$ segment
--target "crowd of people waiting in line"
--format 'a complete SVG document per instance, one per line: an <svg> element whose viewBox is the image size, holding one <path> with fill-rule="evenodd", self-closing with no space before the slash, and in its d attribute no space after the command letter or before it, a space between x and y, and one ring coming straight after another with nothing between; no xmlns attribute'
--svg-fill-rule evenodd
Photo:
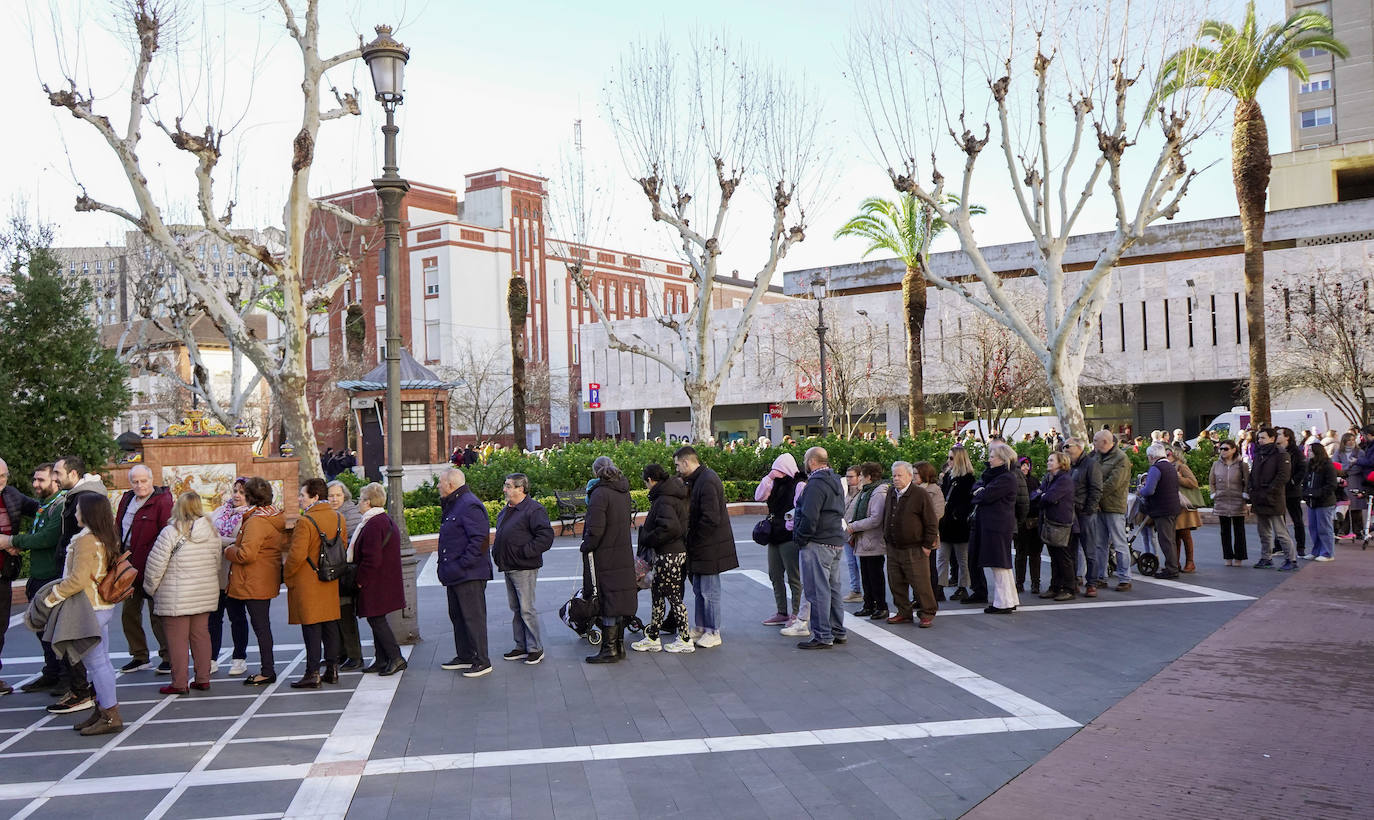
<svg viewBox="0 0 1374 820"><path fill-rule="evenodd" d="M74 727L86 736L122 730L115 677L148 669L171 678L158 692L169 697L208 690L218 668L226 614L232 643L228 675L243 676L243 685L259 687L276 683L277 671L270 612L285 582L289 623L300 625L305 648L304 674L289 686L309 690L338 682L341 668L392 676L407 666L385 616L404 607L399 530L386 512L386 490L376 482L362 487L356 504L344 483L306 480L298 494L300 516L291 530L268 481L259 477L238 477L222 506L208 513L196 491L173 496L167 487L156 487L151 469L137 464L128 473L130 488L113 508L101 476L88 472L80 457L68 456L33 470L31 497L9 483L8 467L0 460L0 548L4 553L3 572L12 574L0 586L0 652L12 605L11 588L21 554L29 555L26 622L38 633L45 663L40 674L20 688L27 692L49 692L58 698L46 710L59 715L90 709L92 713ZM100 583L125 553L137 575L132 594L120 602L102 599ZM348 571L335 580L322 581L315 565L324 541L347 544ZM109 626L118 608L130 658L116 671L110 653ZM357 619L366 618L373 635L374 660L365 668ZM247 675L249 627L256 636L261 667ZM142 616L146 608L157 649L157 664L152 661ZM27 516L33 521L23 532L17 526ZM0 695L14 690L0 681Z"/></svg>
<svg viewBox="0 0 1374 820"><path fill-rule="evenodd" d="M120 674L152 668L171 679L159 692L170 697L208 688L219 663L224 619L230 621L230 674L251 687L277 681L270 610L285 582L289 623L301 625L306 667L292 688L313 689L337 682L341 668L392 676L407 666L385 616L404 607L397 524L386 513L386 490L376 482L362 487L356 504L344 483L310 478L298 491L300 516L292 530L264 478L239 477L224 504L208 515L195 491L173 497L142 464L129 470L129 489L112 508L104 483L75 456L34 469L31 497L10 484L7 466L0 467L0 652L21 554L29 555L27 623L40 632L44 669L21 689L57 695L47 711L60 714L95 708L76 728L88 735L121 730L108 628L118 607L130 657ZM837 474L822 447L777 457L755 493L769 511L754 529L754 540L765 546L775 610L762 620L810 651L846 643L843 603L859 603L855 616L930 628L943 601L985 605L986 614L1011 615L1026 591L1059 602L1132 589L1132 562L1126 528L1132 464L1114 433L1102 429L1088 443L1071 437L1049 454L1043 476L1001 439L986 445L986 466L978 472L964 444L954 444L940 470L928 462L861 463ZM625 631L636 615L640 575L650 575L651 615L633 650L687 653L722 645L721 574L740 566L721 480L690 445L676 450L672 472L655 463L642 470L650 504L634 545L629 482L609 457L593 461L581 544L585 589L595 589L603 640L588 663L613 663L625 658ZM1354 434L1303 441L1288 428L1260 428L1248 457L1242 442L1220 440L1209 478L1227 567L1247 562L1246 506L1257 516L1261 555L1253 566L1295 570L1301 557L1332 561L1336 503L1349 493L1348 529L1362 531L1366 484L1374 485L1374 424ZM545 553L554 544L553 526L522 473L507 475L493 539L485 508L456 466L441 474L437 575L446 592L457 654L441 667L477 678L490 673L485 585L503 572L515 644L502 658L537 665L544 653L534 591ZM1197 571L1191 532L1201 526L1199 482L1176 443L1162 438L1146 447L1150 466L1136 490L1143 551L1163 554L1156 579ZM134 593L118 604L102 600L98 584L125 551L138 575ZM339 580L322 581L314 561L323 542L344 539L350 571ZM357 619L366 619L373 634L374 660L365 668ZM261 667L247 675L249 628L256 635ZM143 625L146 608L157 651L155 666ZM1047 549L1051 575L1043 584L1041 555Z"/></svg>

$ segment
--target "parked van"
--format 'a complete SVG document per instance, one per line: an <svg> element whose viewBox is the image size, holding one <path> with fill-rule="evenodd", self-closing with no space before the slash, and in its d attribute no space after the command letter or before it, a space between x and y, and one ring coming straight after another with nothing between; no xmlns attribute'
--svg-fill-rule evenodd
<svg viewBox="0 0 1374 820"><path fill-rule="evenodd" d="M1315 428L1319 431L1325 431L1328 427L1326 411L1319 409L1300 409L1296 410L1274 411L1272 415L1272 427L1286 427L1298 432ZM1209 424L1206 429L1214 440L1224 438L1234 439L1251 424L1251 414L1247 407L1237 405L1229 412L1218 415ZM1198 436L1186 442L1191 447L1196 447Z"/></svg>
<svg viewBox="0 0 1374 820"><path fill-rule="evenodd" d="M1057 416L1050 415L1046 416L1016 417L1004 419L999 428L1005 440L1009 442L1020 442L1025 434L1032 434L1038 431L1043 438L1052 430L1057 430L1062 433ZM969 427L975 428L981 440L987 440L988 431L984 420L978 419L965 426L960 432Z"/></svg>

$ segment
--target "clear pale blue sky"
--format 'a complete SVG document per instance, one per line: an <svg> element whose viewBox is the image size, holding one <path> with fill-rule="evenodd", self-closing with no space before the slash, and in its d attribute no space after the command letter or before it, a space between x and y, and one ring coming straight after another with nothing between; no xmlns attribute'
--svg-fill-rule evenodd
<svg viewBox="0 0 1374 820"><path fill-rule="evenodd" d="M582 118L588 164L614 191L608 242L632 251L672 256L672 238L650 221L641 194L625 184L629 177L604 119L603 89L619 53L636 38L723 28L816 87L826 106L829 197L812 210L808 238L783 264L784 269L842 263L856 259L864 246L857 240L832 241L829 236L866 195L892 196L891 185L864 142L843 67L843 48L855 15L873 7L866 3L806 1L706 0L688 4L529 1L498 3L387 0L326 2L325 50L344 50L376 23L402 21L396 36L412 48L406 103L401 112L403 176L461 189L462 174L500 165L555 176L571 140L572 120ZM11 23L35 42L6 52L12 127L0 132L0 147L10 159L0 192L58 226L62 244L96 244L117 240L124 227L114 218L72 212L78 178L95 197L128 205L130 198L112 155L83 125L48 105L38 83L60 81L59 58L96 91L100 106L122 126L128 68L126 50L101 27L108 8L102 0L52 0L71 48L56 50L46 1L11 6ZM166 73L159 87L167 120L176 113L178 99L194 101L187 130L200 130L207 108L219 112L218 122L240 121L219 177L238 202L239 224L278 224L290 141L299 121L296 54L280 28L276 3L257 0L254 13L241 13L242 3L206 0L200 17L186 22L181 58L202 69ZM365 91L364 116L327 124L322 130L313 188L318 193L365 185L380 165L377 109L365 68L360 64L331 72L332 82ZM1193 166L1221 159L1195 185L1178 219L1202 219L1236 212L1227 158L1228 114L1217 134L1198 146ZM988 152L973 195L992 212L977 226L981 242L992 243L1027 238L1001 170ZM156 188L186 213L189 170L153 126L144 127L144 157ZM726 265L750 274L762 256L763 222L742 212L731 219ZM1281 79L1267 86L1261 100L1270 122L1271 147L1276 152L1288 149L1286 89ZM1109 228L1106 202L1080 222L1081 231ZM1280 0L1260 0L1261 17L1272 20L1283 13ZM1240 2L1225 0L1215 7L1217 16L1238 18ZM212 55L206 70L198 54Z"/></svg>

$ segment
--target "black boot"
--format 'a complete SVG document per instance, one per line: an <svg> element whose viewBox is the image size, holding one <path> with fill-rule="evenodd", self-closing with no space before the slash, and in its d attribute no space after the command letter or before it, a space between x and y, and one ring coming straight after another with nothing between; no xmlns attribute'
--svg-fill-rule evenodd
<svg viewBox="0 0 1374 820"><path fill-rule="evenodd" d="M615 649L618 660L626 657L624 636L626 629L628 618L622 616L617 619L617 623L614 630L615 634Z"/></svg>
<svg viewBox="0 0 1374 820"><path fill-rule="evenodd" d="M622 629L619 619L615 625L601 625L602 640L597 655L586 657L585 662L593 664L605 664L618 662L623 655L623 650L616 647L619 640L618 631Z"/></svg>

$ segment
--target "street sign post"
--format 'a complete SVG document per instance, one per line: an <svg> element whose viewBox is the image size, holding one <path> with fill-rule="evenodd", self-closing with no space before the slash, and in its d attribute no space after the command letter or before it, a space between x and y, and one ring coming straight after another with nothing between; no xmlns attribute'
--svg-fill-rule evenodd
<svg viewBox="0 0 1374 820"><path fill-rule="evenodd" d="M588 400L587 404L589 409L600 409L601 405L600 398L600 389L601 385L598 383L588 383Z"/></svg>

